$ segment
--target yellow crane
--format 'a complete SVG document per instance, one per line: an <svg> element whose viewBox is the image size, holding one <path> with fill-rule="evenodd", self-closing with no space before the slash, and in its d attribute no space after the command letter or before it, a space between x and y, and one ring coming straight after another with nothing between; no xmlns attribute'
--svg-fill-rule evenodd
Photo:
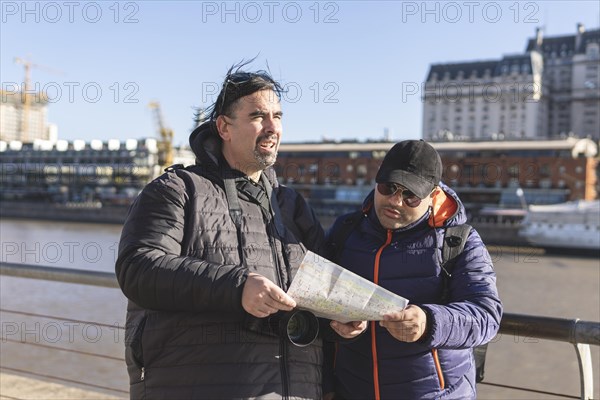
<svg viewBox="0 0 600 400"><path fill-rule="evenodd" d="M45 66L34 63L28 59L18 57L14 57L14 62L18 64L22 64L25 70L25 77L21 91L21 100L23 104L23 112L21 118L20 131L21 141L25 142L29 142L29 117L32 100L32 96L35 94L30 93L31 71L31 67L39 68L54 73L60 73L60 72ZM44 94L40 92L39 96L43 99Z"/></svg>
<svg viewBox="0 0 600 400"><path fill-rule="evenodd" d="M158 143L158 151L159 165L163 168L173 165L173 131L165 126L159 102L154 101L149 104L149 107L154 110L155 118L159 131L160 139Z"/></svg>
<svg viewBox="0 0 600 400"><path fill-rule="evenodd" d="M31 71L31 67L36 65L29 61L22 58L16 57L14 60L15 63L23 65L25 70L25 78L21 92L22 96L21 97L23 105L23 111L21 116L20 133L21 141L25 142L29 142L29 113L31 98L29 91Z"/></svg>

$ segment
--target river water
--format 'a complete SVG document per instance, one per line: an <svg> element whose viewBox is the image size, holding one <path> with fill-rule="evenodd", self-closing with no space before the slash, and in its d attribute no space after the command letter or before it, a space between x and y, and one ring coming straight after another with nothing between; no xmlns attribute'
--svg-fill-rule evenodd
<svg viewBox="0 0 600 400"><path fill-rule="evenodd" d="M2 334L0 366L4 372L24 375L38 379L49 379L56 382L102 393L102 398L127 397L128 384L124 361L123 327L125 318L126 300L119 289L2 276L0 280L0 318L2 326ZM120 225L70 223L42 221L1 219L0 224L1 262L7 262L109 272L113 272L121 229Z"/></svg>
<svg viewBox="0 0 600 400"><path fill-rule="evenodd" d="M6 373L30 373L34 378L48 379L97 391L101 398L127 398L128 381L123 358L123 327L127 302L120 290L81 285L2 276L0 280L0 317L2 332L0 367ZM498 287L506 312L600 321L600 262L597 257L580 257L569 255L549 255L538 249L490 246L498 281ZM1 261L7 262L113 272L121 226L111 225L2 219L0 226ZM578 367L572 346L565 343L503 337L498 337L489 347L485 381L577 396L579 387ZM532 392L507 392L502 387L479 385L479 399L516 398L561 398ZM600 357L597 347L593 347L594 380L599 383ZM596 385L594 398L598 397L600 388Z"/></svg>

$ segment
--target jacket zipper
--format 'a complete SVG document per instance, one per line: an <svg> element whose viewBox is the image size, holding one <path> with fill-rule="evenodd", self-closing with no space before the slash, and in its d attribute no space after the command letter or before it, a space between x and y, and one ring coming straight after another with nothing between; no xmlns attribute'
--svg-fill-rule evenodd
<svg viewBox="0 0 600 400"><path fill-rule="evenodd" d="M437 375L439 380L440 385L440 389L443 390L445 387L445 382L440 362L439 361L438 353L436 348L434 348L431 350Z"/></svg>
<svg viewBox="0 0 600 400"><path fill-rule="evenodd" d="M281 353L280 362L280 371L282 375L283 399L289 399L289 385L287 377L287 370L285 362L287 358L287 351L286 347L287 345L284 338L279 338L280 348L280 355Z"/></svg>
<svg viewBox="0 0 600 400"><path fill-rule="evenodd" d="M141 373L140 380L143 381L144 381L145 377L145 367L142 367L141 369Z"/></svg>
<svg viewBox="0 0 600 400"><path fill-rule="evenodd" d="M376 322L371 320L371 345L373 364L373 373L374 391L374 395L376 400L380 400L379 374L378 371L377 345L376 340ZM379 248L376 254L375 259L373 281L376 284L378 284L379 273L380 259L382 253L385 247L387 247L391 243L392 235L392 231L387 229L387 235L385 243Z"/></svg>
<svg viewBox="0 0 600 400"><path fill-rule="evenodd" d="M287 355L285 339L283 338L279 338L280 346L279 356L280 362L280 370L282 382L283 398L286 399L289 397L289 387L287 365ZM273 239L274 232L273 219L271 219L268 224L268 232L269 244L274 262L279 286L284 290L286 290L280 270L281 266L275 250L276 245Z"/></svg>

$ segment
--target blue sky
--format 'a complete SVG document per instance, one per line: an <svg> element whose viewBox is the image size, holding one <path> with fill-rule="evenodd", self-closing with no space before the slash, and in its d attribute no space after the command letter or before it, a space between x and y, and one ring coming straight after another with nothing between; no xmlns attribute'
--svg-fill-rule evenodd
<svg viewBox="0 0 600 400"><path fill-rule="evenodd" d="M528 39L534 36L536 27L543 27L546 36L573 35L579 21L589 30L600 26L599 1L305 1L266 1L249 2L193 1L150 1L42 2L2 1L2 20L0 38L2 88L10 92L24 81L24 67L14 62L14 57L27 57L36 65L31 71L31 86L46 90L51 99L48 120L58 125L61 139L120 139L157 136L152 112L148 106L149 101L160 101L166 124L175 131L175 144L185 144L191 128L194 107L212 103L228 67L240 60L259 56L251 66L256 70L266 68L290 90L284 97L284 142L317 141L324 137L334 139L381 139L386 128L393 140L421 138L422 110L420 89L430 64L497 59L505 55L523 52Z"/></svg>

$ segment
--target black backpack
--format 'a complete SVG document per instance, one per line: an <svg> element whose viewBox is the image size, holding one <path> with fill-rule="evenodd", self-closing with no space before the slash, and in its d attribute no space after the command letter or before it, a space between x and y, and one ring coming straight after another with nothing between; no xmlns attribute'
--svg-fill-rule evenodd
<svg viewBox="0 0 600 400"><path fill-rule="evenodd" d="M448 303L449 287L449 280L452 276L453 269L456 259L462 252L467 238L472 228L469 224L462 224L460 225L452 226L445 229L444 238L442 248L442 265L441 263L443 281L442 284L442 302ZM334 261L338 261L345 242L353 230L358 226L365 214L363 211L357 211L345 217L344 219L333 226L329 236L329 243L333 249ZM473 348L476 367L476 382L481 382L484 378L484 370L487 347L487 343Z"/></svg>

